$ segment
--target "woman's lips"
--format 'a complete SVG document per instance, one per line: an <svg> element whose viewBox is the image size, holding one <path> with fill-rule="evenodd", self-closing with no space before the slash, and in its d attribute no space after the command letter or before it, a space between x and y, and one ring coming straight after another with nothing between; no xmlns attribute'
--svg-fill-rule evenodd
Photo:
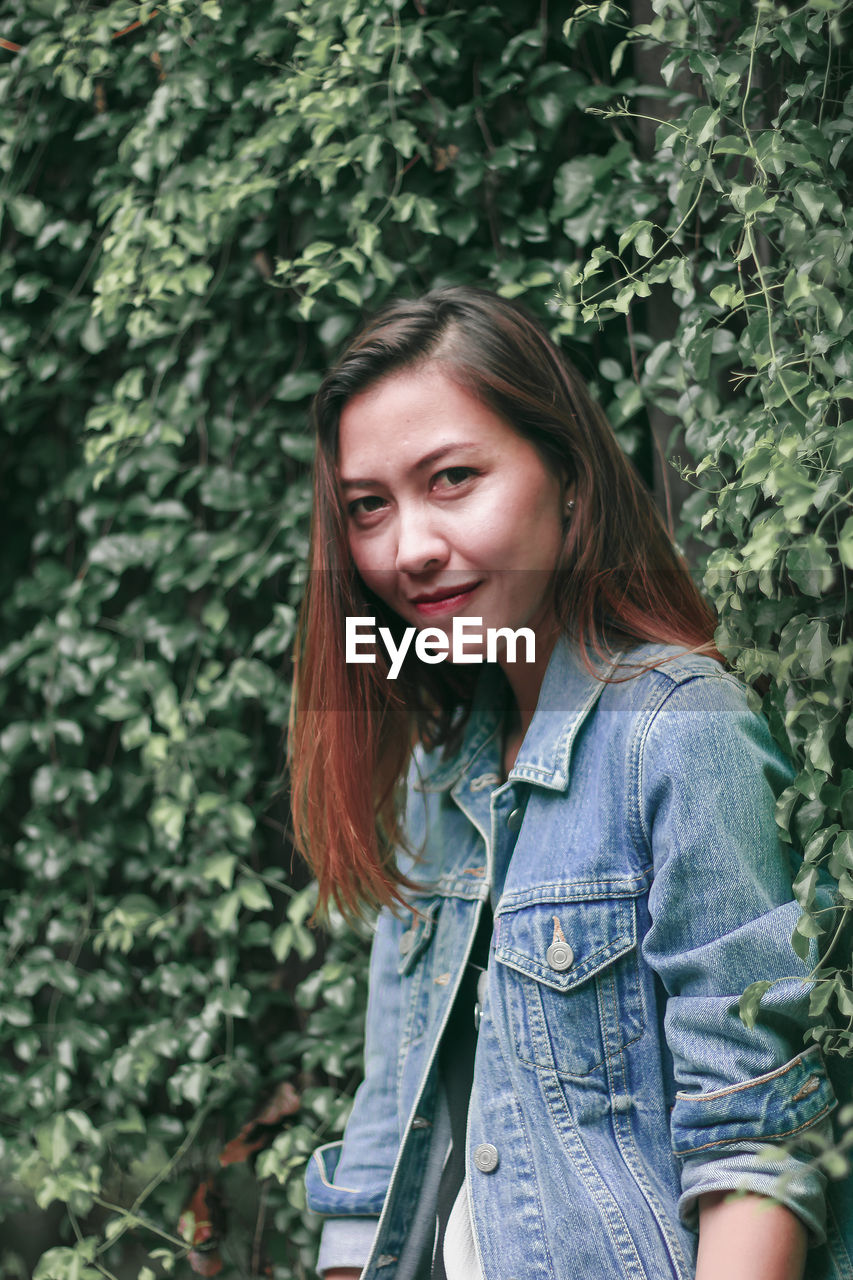
<svg viewBox="0 0 853 1280"><path fill-rule="evenodd" d="M414 609L423 617L434 617L453 612L466 604L481 583L477 582L456 593L435 599L412 599L411 603Z"/></svg>

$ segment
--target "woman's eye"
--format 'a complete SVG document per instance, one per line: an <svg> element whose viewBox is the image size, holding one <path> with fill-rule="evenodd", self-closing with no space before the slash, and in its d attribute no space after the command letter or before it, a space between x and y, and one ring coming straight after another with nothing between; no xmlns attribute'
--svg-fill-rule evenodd
<svg viewBox="0 0 853 1280"><path fill-rule="evenodd" d="M450 488L459 486L476 474L474 470L470 467L459 466L447 468L440 472L436 478L439 483L444 482L440 487Z"/></svg>
<svg viewBox="0 0 853 1280"><path fill-rule="evenodd" d="M367 495L353 501L348 504L348 511L349 515L355 518L371 514L381 509L385 500L376 495Z"/></svg>

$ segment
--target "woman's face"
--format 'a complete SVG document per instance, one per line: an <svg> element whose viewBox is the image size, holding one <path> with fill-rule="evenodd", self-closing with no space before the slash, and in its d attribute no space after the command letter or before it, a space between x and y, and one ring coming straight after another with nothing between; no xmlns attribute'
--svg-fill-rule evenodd
<svg viewBox="0 0 853 1280"><path fill-rule="evenodd" d="M438 628L450 637L453 617L481 617L483 628L530 626L539 635L554 628L549 585L563 542L566 493L564 481L546 465L536 448L496 413L448 377L438 364L388 375L348 401L340 417L338 472L351 554L364 583L410 626ZM477 654L477 646L466 638L465 654Z"/></svg>

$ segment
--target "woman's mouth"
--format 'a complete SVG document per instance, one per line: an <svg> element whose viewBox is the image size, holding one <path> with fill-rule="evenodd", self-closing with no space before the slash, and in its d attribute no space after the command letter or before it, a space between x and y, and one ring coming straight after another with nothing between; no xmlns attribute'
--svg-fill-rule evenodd
<svg viewBox="0 0 853 1280"><path fill-rule="evenodd" d="M423 594L410 599L410 603L422 617L433 617L453 612L458 609L465 606L481 583L477 581L461 588L448 588L446 592L438 591Z"/></svg>

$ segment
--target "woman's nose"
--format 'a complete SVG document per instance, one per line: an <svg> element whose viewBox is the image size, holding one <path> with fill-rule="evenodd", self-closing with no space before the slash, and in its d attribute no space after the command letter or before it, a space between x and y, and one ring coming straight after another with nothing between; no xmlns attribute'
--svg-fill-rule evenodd
<svg viewBox="0 0 853 1280"><path fill-rule="evenodd" d="M435 522L420 507L407 511L399 509L395 567L397 571L413 574L423 572L426 568L439 567L446 562L449 552L447 540Z"/></svg>

